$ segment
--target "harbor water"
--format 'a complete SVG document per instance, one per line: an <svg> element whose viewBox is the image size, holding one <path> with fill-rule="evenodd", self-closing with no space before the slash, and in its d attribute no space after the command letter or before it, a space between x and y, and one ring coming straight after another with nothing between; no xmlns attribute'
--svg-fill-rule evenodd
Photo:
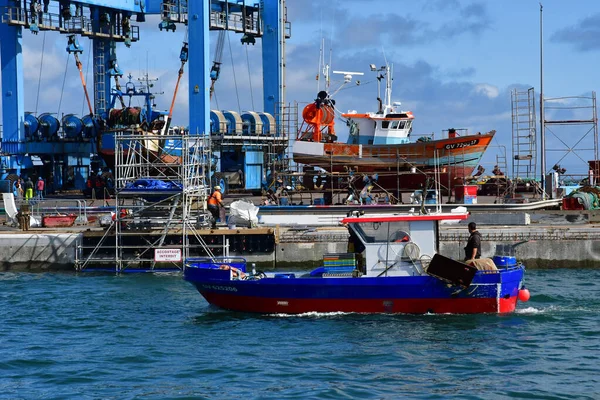
<svg viewBox="0 0 600 400"><path fill-rule="evenodd" d="M516 313L509 315L401 315L313 314L298 316L237 314L213 308L178 274L133 274L129 275L57 273L0 273L0 399L341 399L389 399L408 398L431 399L463 398L482 399L525 398L546 399L600 399L600 294L595 283L600 280L600 270L528 270L525 281L533 296L528 303L520 303Z"/></svg>

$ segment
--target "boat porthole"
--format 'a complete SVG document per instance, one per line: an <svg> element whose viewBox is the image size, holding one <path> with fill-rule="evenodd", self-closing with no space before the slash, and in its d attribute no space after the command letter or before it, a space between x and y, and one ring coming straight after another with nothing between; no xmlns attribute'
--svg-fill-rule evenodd
<svg viewBox="0 0 600 400"><path fill-rule="evenodd" d="M502 297L505 299L509 299L510 298L510 294L506 294Z"/></svg>

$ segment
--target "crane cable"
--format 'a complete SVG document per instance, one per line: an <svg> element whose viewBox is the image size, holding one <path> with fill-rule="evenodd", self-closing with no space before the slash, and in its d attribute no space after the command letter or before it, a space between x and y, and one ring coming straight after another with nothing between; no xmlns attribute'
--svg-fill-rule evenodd
<svg viewBox="0 0 600 400"><path fill-rule="evenodd" d="M219 106L218 100L216 94L217 93L213 93L214 100L215 100L216 107L217 109L221 108Z"/></svg>
<svg viewBox="0 0 600 400"><path fill-rule="evenodd" d="M90 100L84 75L82 69L82 64L77 54L78 53L74 53L74 57L76 62L77 69L78 68L84 91L88 106L89 107L90 115L93 115L94 113Z"/></svg>
<svg viewBox="0 0 600 400"><path fill-rule="evenodd" d="M59 99L58 110L57 114L60 115L60 113L62 102L67 73L68 69L68 63L70 55L70 53L67 53L67 56L64 75L63 78L63 82L62 84L60 97Z"/></svg>
<svg viewBox="0 0 600 400"><path fill-rule="evenodd" d="M35 115L37 115L38 109L40 92L41 84L42 73L44 57L45 49L46 36L46 32L45 30L43 36L42 51L40 65L39 75L38 80L38 84L36 101L35 110Z"/></svg>
<svg viewBox="0 0 600 400"><path fill-rule="evenodd" d="M219 79L220 73L220 69L222 62L222 56L224 43L225 39L225 35L227 31L223 30L218 32L218 37L215 48L215 54L212 66L210 72L211 83L209 93L209 97L211 101L214 94L216 81Z"/></svg>
<svg viewBox="0 0 600 400"><path fill-rule="evenodd" d="M180 54L181 65L178 72L178 76L172 100L167 118L163 127L162 133L163 135L167 133L169 128L177 95L180 82L184 72L184 67L188 59L188 41L187 43L188 31L186 27L183 45Z"/></svg>
<svg viewBox="0 0 600 400"><path fill-rule="evenodd" d="M237 101L238 105L238 112L242 113L241 112L240 98L239 95L237 82L234 63L231 44L230 37L229 33L228 35L227 33L227 38L232 66L233 76L236 94Z"/></svg>
<svg viewBox="0 0 600 400"><path fill-rule="evenodd" d="M250 68L250 65L248 51L248 45L246 45L246 57L248 72L249 83L250 91L250 95L251 99L252 109L255 110L253 94L252 83Z"/></svg>
<svg viewBox="0 0 600 400"><path fill-rule="evenodd" d="M85 73L86 79L88 79L89 75L90 58L92 53L92 51L88 51L88 57L86 63L86 75ZM84 113L84 109L85 103L82 99L82 103L81 114L82 116ZM89 41L91 42L91 38Z"/></svg>
<svg viewBox="0 0 600 400"><path fill-rule="evenodd" d="M178 89L184 70L185 63L187 62L187 56L183 56L184 52L186 55L188 50L187 46L187 42L184 42L184 44L181 51L182 55L180 56L181 58L181 64L180 68L178 72L178 76L176 84L174 93L168 115L169 119L172 117L175 102L178 90Z"/></svg>

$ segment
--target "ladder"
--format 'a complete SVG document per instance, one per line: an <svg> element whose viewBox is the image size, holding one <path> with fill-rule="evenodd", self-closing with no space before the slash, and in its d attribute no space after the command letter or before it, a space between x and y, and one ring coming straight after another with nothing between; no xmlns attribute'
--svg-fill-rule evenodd
<svg viewBox="0 0 600 400"><path fill-rule="evenodd" d="M96 40L96 46L94 49L94 109L96 114L101 115L106 111L106 69L105 50L106 40L98 39L100 40Z"/></svg>
<svg viewBox="0 0 600 400"><path fill-rule="evenodd" d="M504 146L500 146L500 153L496 155L496 164L501 171L506 172L508 167L507 162L506 147Z"/></svg>
<svg viewBox="0 0 600 400"><path fill-rule="evenodd" d="M513 156L512 169L512 179L532 179L537 177L536 167L537 161L536 127L535 96L534 88L530 88L526 91L519 91L515 89L511 92L512 126L512 152Z"/></svg>

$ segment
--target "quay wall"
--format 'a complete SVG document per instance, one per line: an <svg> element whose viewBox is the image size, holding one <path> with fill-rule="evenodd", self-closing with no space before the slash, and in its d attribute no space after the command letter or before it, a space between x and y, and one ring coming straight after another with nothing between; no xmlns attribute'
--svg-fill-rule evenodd
<svg viewBox="0 0 600 400"><path fill-rule="evenodd" d="M483 238L482 251L483 257L490 257L495 254L514 255L529 268L600 268L600 227L581 225L577 227L545 227L479 228ZM324 253L343 253L348 251L348 233L343 229L335 228L303 229L302 230L278 229L274 252L243 254L249 263L256 263L257 267L267 271L276 267L280 270L303 269L310 269L319 265ZM0 267L4 270L73 270L79 233L0 233ZM465 226L451 228L442 228L440 234L440 253L446 256L462 260L464 254L464 246L468 238Z"/></svg>
<svg viewBox="0 0 600 400"><path fill-rule="evenodd" d="M79 234L73 233L46 233L42 234L34 233L14 233L9 234L0 234L0 265L3 270L11 269L16 270L73 270L76 249L76 245Z"/></svg>
<svg viewBox="0 0 600 400"><path fill-rule="evenodd" d="M580 226L578 227L546 227L542 228L530 227L520 227L516 229L493 229L489 228L479 229L482 236L482 257L490 257L496 254L513 255L530 269L539 268L549 269L558 268L600 268L600 227L590 226ZM449 257L460 259L464 257L464 247L468 238L468 233L458 233L454 231L443 231L440 235L440 253Z"/></svg>

